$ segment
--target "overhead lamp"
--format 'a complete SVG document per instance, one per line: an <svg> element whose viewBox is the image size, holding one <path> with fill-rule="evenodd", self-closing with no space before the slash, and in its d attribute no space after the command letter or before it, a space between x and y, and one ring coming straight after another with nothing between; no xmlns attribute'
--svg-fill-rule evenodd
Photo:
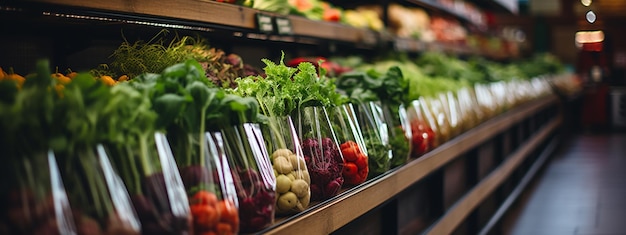
<svg viewBox="0 0 626 235"><path fill-rule="evenodd" d="M597 31L578 31L575 35L575 39L576 43L581 43L579 44L588 43L593 43L600 42L604 41L605 37L604 33L601 29Z"/></svg>
<svg viewBox="0 0 626 235"><path fill-rule="evenodd" d="M591 10L586 13L586 20L590 23L594 23L596 20L596 14Z"/></svg>
<svg viewBox="0 0 626 235"><path fill-rule="evenodd" d="M590 6L592 2L592 0L581 0L581 4L586 7Z"/></svg>

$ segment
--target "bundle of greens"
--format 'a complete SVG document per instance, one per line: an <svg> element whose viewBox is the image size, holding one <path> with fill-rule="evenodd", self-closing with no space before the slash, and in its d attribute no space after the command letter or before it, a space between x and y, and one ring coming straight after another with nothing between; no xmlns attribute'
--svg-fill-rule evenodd
<svg viewBox="0 0 626 235"><path fill-rule="evenodd" d="M452 79L459 81L466 82L471 84L485 81L485 75L480 71L474 70L470 63L453 56L447 55L440 52L426 52L417 57L416 63L424 72L426 74L433 77L442 77Z"/></svg>
<svg viewBox="0 0 626 235"><path fill-rule="evenodd" d="M208 151L207 132L215 132L229 130L233 127L238 130L246 123L255 122L258 118L258 104L254 98L244 97L229 93L224 89L216 87L205 78L202 66L196 60L189 60L168 67L159 74L142 74L130 82L134 87L145 92L152 101L154 110L158 115L156 122L156 127L166 132L172 148L178 166L191 203L193 217L204 216L203 212L212 205L196 204L193 198L215 195L217 201L227 198L220 190L219 183L233 181L217 179L226 175L213 176L209 161L213 161L213 165L218 163L214 156L207 156L214 153ZM229 158L233 159L242 165L249 165L256 161L253 157L253 151L244 146L248 150L241 155L229 154ZM211 231L217 223L207 223L200 220L194 220L195 229L203 231ZM230 219L221 226L228 226L230 231L236 231L239 227L239 220ZM238 143L236 134L229 132L222 134L227 143ZM236 176L236 184L241 185L242 176ZM249 222L242 219L242 228L246 227ZM271 188L266 190L271 199ZM256 177L256 182L264 178ZM237 193L245 191L242 187Z"/></svg>
<svg viewBox="0 0 626 235"><path fill-rule="evenodd" d="M555 56L549 53L538 53L529 58L520 62L518 66L524 73L528 79L534 78L543 75L551 75L558 74L563 72L565 68L561 61Z"/></svg>
<svg viewBox="0 0 626 235"><path fill-rule="evenodd" d="M266 59L262 60L266 64L265 71L266 77L259 76L237 79L238 87L235 91L241 95L255 97L259 101L261 112L270 117L283 117L291 115L296 117L296 131L302 144L307 170L311 173L310 178L311 196L313 200L325 199L336 194L343 183L341 175L341 169L343 162L331 127L324 107L331 107L345 102L345 98L336 92L334 80L326 77L323 68L317 71L314 65L308 62L301 63L295 68L286 66L283 61L284 53L279 64ZM271 119L267 124L273 133L282 133L278 119ZM279 143L279 146L289 147L284 143ZM308 199L304 193L301 199ZM323 138L322 144L317 142ZM284 137L276 140L288 139ZM307 178L303 173L302 178ZM309 203L299 202L304 205Z"/></svg>
<svg viewBox="0 0 626 235"><path fill-rule="evenodd" d="M92 70L92 74L99 76L104 74L120 78L126 76L129 80L146 73L159 73L169 66L192 59L198 61L202 66L203 73L207 79L215 84L219 87L235 87L234 81L237 77L252 75L257 75L260 73L253 67L244 63L240 56L233 54L228 54L220 49L209 47L208 43L204 39L199 37L182 36L175 35L172 39L167 39L166 35L168 31L164 30L148 41L139 40L131 43L125 39L122 43L111 55L112 61L109 65L101 65L99 68Z"/></svg>
<svg viewBox="0 0 626 235"><path fill-rule="evenodd" d="M40 61L34 74L27 77L22 90L15 93L14 99L8 99L2 104L10 106L1 115L4 123L6 117L17 115L5 121L11 127L4 128L8 134L14 134L17 138L8 141L12 146L7 146L10 158L15 158L16 173L25 168L20 164L28 162L40 162L41 158L48 151L47 165L52 169L54 162L58 161L60 176L63 182L68 188L68 196L69 202L74 210L72 219L62 218L65 225L75 227L78 234L107 232L125 234L139 234L139 224L127 193L123 186L112 184L118 176L110 166L108 158L103 151L96 152L96 145L103 141L103 131L107 131L107 119L101 118L110 114L109 99L114 95L111 88L87 73L79 74L71 80L61 82L50 70L46 61ZM45 190L58 190L56 185L44 185ZM66 204L54 206L62 210ZM112 198L123 199L117 202ZM43 175L28 173L24 175ZM27 219L42 219L40 218L23 218ZM52 178L59 176L47 175Z"/></svg>
<svg viewBox="0 0 626 235"><path fill-rule="evenodd" d="M66 196L55 196L55 192L64 192L65 188L61 186L51 185L51 178L60 176L50 174L58 169L55 158L50 158L45 155L54 143L50 141L55 134L56 127L54 121L58 120L53 117L54 104L59 97L54 87L57 83L49 77L49 69L47 61L40 61L37 65L37 76L30 76L26 81L22 76L19 83L12 79L0 79L0 132L0 146L3 150L3 163L0 167L0 174L5 181L0 187L0 215L3 219L4 231L9 234L53 234L76 233L76 229Z"/></svg>
<svg viewBox="0 0 626 235"><path fill-rule="evenodd" d="M261 112L268 118L264 124L266 141L271 153L271 159L277 181L277 191L278 195L277 210L278 214L291 214L303 211L308 207L311 195L310 190L310 179L298 137L292 122L291 115L299 106L313 101L313 98L303 99L304 92L300 89L306 89L302 84L298 84L291 80L299 69L285 66L281 58L281 64L278 65L264 58L266 77L245 77L237 80L238 88L233 92L249 97L254 97L259 103ZM297 75L301 80L305 79L303 75L314 76L310 73Z"/></svg>
<svg viewBox="0 0 626 235"><path fill-rule="evenodd" d="M377 151L382 155L376 156L371 155L369 159L369 164L373 173L372 176L380 174L386 171L392 166L397 166L403 164L408 160L410 144L407 133L403 130L409 130L402 127L402 119L400 113L400 108L407 100L409 93L409 85L407 79L404 78L402 71L399 66L391 66L386 68L386 72L382 73L372 67L364 72L353 72L342 75L338 80L338 88L344 90L349 97L357 104L378 101L382 102L384 108L389 110L383 113L386 118L386 125L391 129L387 130L391 137L388 143L382 143L383 146L389 143L393 152L391 160L388 158L385 151ZM376 144L379 141L367 140L365 142L370 144L367 148L378 149L382 148ZM376 139L383 140L380 134ZM359 120L359 122L365 122L368 120ZM376 166L383 167L377 170Z"/></svg>

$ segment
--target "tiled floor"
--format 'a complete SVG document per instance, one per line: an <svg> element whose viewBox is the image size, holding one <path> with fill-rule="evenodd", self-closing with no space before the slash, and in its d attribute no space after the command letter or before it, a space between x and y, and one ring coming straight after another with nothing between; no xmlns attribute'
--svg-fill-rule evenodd
<svg viewBox="0 0 626 235"><path fill-rule="evenodd" d="M503 223L507 234L514 235L613 235L626 234L626 133L585 134L576 134L556 153L518 201L509 214L503 218Z"/></svg>

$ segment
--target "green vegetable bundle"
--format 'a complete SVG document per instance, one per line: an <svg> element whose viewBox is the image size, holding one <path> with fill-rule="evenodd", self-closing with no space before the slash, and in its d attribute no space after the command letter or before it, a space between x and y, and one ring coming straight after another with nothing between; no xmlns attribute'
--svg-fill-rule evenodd
<svg viewBox="0 0 626 235"><path fill-rule="evenodd" d="M378 140L389 139L388 142L382 142L383 146L389 144L393 154L390 163L378 162L375 160L385 160L386 156L383 151L379 151L380 155L376 157L370 156L370 162L374 166L379 165L384 168L394 167L404 164L408 159L410 151L410 133L403 108L408 99L409 91L409 86L400 67L395 65L380 67L386 70L381 72L374 67L368 68L365 72L359 71L348 73L341 76L338 80L338 88L344 90L350 99L357 104L366 104L369 102L380 102L380 108L381 122L388 128L385 133L379 132ZM380 174L386 170L376 170L373 169L374 175ZM376 145L370 147L383 150L381 145ZM363 115L359 122L368 122ZM389 138L383 138L382 134L388 134ZM375 143L370 140L370 144Z"/></svg>
<svg viewBox="0 0 626 235"><path fill-rule="evenodd" d="M6 226L4 232L11 234L41 234L45 233L60 234L76 233L76 226L62 179L59 173L59 168L51 148L54 142L50 142L50 138L59 134L55 122L59 120L54 117L54 105L60 97L54 88L56 81L50 79L47 61L40 61L37 65L37 76L30 76L21 89L11 80L0 80L0 137L0 146L3 150L3 162L0 166L0 174L5 182L0 185L0 202L4 204L0 217L4 218L2 222Z"/></svg>
<svg viewBox="0 0 626 235"><path fill-rule="evenodd" d="M86 73L80 74L67 83L62 84L53 78L46 61L39 61L35 74L28 77L22 90L17 92L9 109L0 116L21 114L19 118L11 122L17 129L7 128L9 134L15 130L17 138L11 142L16 145L8 148L11 158L15 158L15 162L31 161L31 156L45 156L41 154L48 152L47 167L53 167L54 162L58 162L61 180L68 188L68 198L73 210L73 219L63 218L68 227L71 219L74 223L78 234L86 231L101 232L119 232L129 234L138 234L140 229L139 223L125 187L117 183L119 177L111 165L106 152L100 143L105 142L105 135L111 132L108 120L101 118L112 114L108 101L114 94L113 89ZM40 162L41 158L37 157L31 162ZM52 184L52 188L60 186Z"/></svg>

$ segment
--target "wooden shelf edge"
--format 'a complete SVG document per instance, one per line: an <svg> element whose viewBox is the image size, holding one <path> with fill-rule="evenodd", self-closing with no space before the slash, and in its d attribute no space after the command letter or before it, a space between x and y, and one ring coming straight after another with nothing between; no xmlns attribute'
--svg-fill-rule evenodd
<svg viewBox="0 0 626 235"><path fill-rule="evenodd" d="M486 235L493 230L496 225L504 216L518 199L530 183L540 170L550 158L550 156L556 151L559 142L558 138L553 138L548 145L544 148L539 156L512 191L501 204L483 228L480 230L479 235Z"/></svg>
<svg viewBox="0 0 626 235"><path fill-rule="evenodd" d="M33 2L49 4L61 6L67 6L98 10L112 11L125 14L137 14L171 18L216 24L251 29L255 27L255 13L260 11L249 8L228 4L205 0L174 0L160 1L156 2L151 0L119 0L97 1L67 0L27 0L27 2Z"/></svg>
<svg viewBox="0 0 626 235"><path fill-rule="evenodd" d="M247 7L231 4L222 3L208 0L170 0L164 1L144 0L120 0L98 1L66 0L27 0L23 2L50 4L50 5L72 7L94 10L108 11L132 15L145 15L155 17L168 18L186 21L191 21L213 25L232 27L256 31L256 13L262 13L272 16L287 17L291 22L294 36L300 36L371 45L377 44L379 40L378 34L368 29L363 29L337 23L311 20L301 16L283 15L276 13L263 11Z"/></svg>
<svg viewBox="0 0 626 235"><path fill-rule="evenodd" d="M520 106L496 117L461 135L419 158L411 161L405 165L374 180L347 191L311 210L288 219L282 223L263 232L263 234L329 234L385 202L412 185L467 151L499 133L499 131L505 129L534 114L538 111L557 102L558 98L554 94ZM559 124L553 122L552 125Z"/></svg>
<svg viewBox="0 0 626 235"><path fill-rule="evenodd" d="M507 161L503 163L481 181L462 198L458 201L432 226L428 230L425 234L451 234L475 208L502 184L525 159L533 151L554 131L558 128L562 121L562 117L558 116L547 124L538 132L533 135L528 141L509 157Z"/></svg>

